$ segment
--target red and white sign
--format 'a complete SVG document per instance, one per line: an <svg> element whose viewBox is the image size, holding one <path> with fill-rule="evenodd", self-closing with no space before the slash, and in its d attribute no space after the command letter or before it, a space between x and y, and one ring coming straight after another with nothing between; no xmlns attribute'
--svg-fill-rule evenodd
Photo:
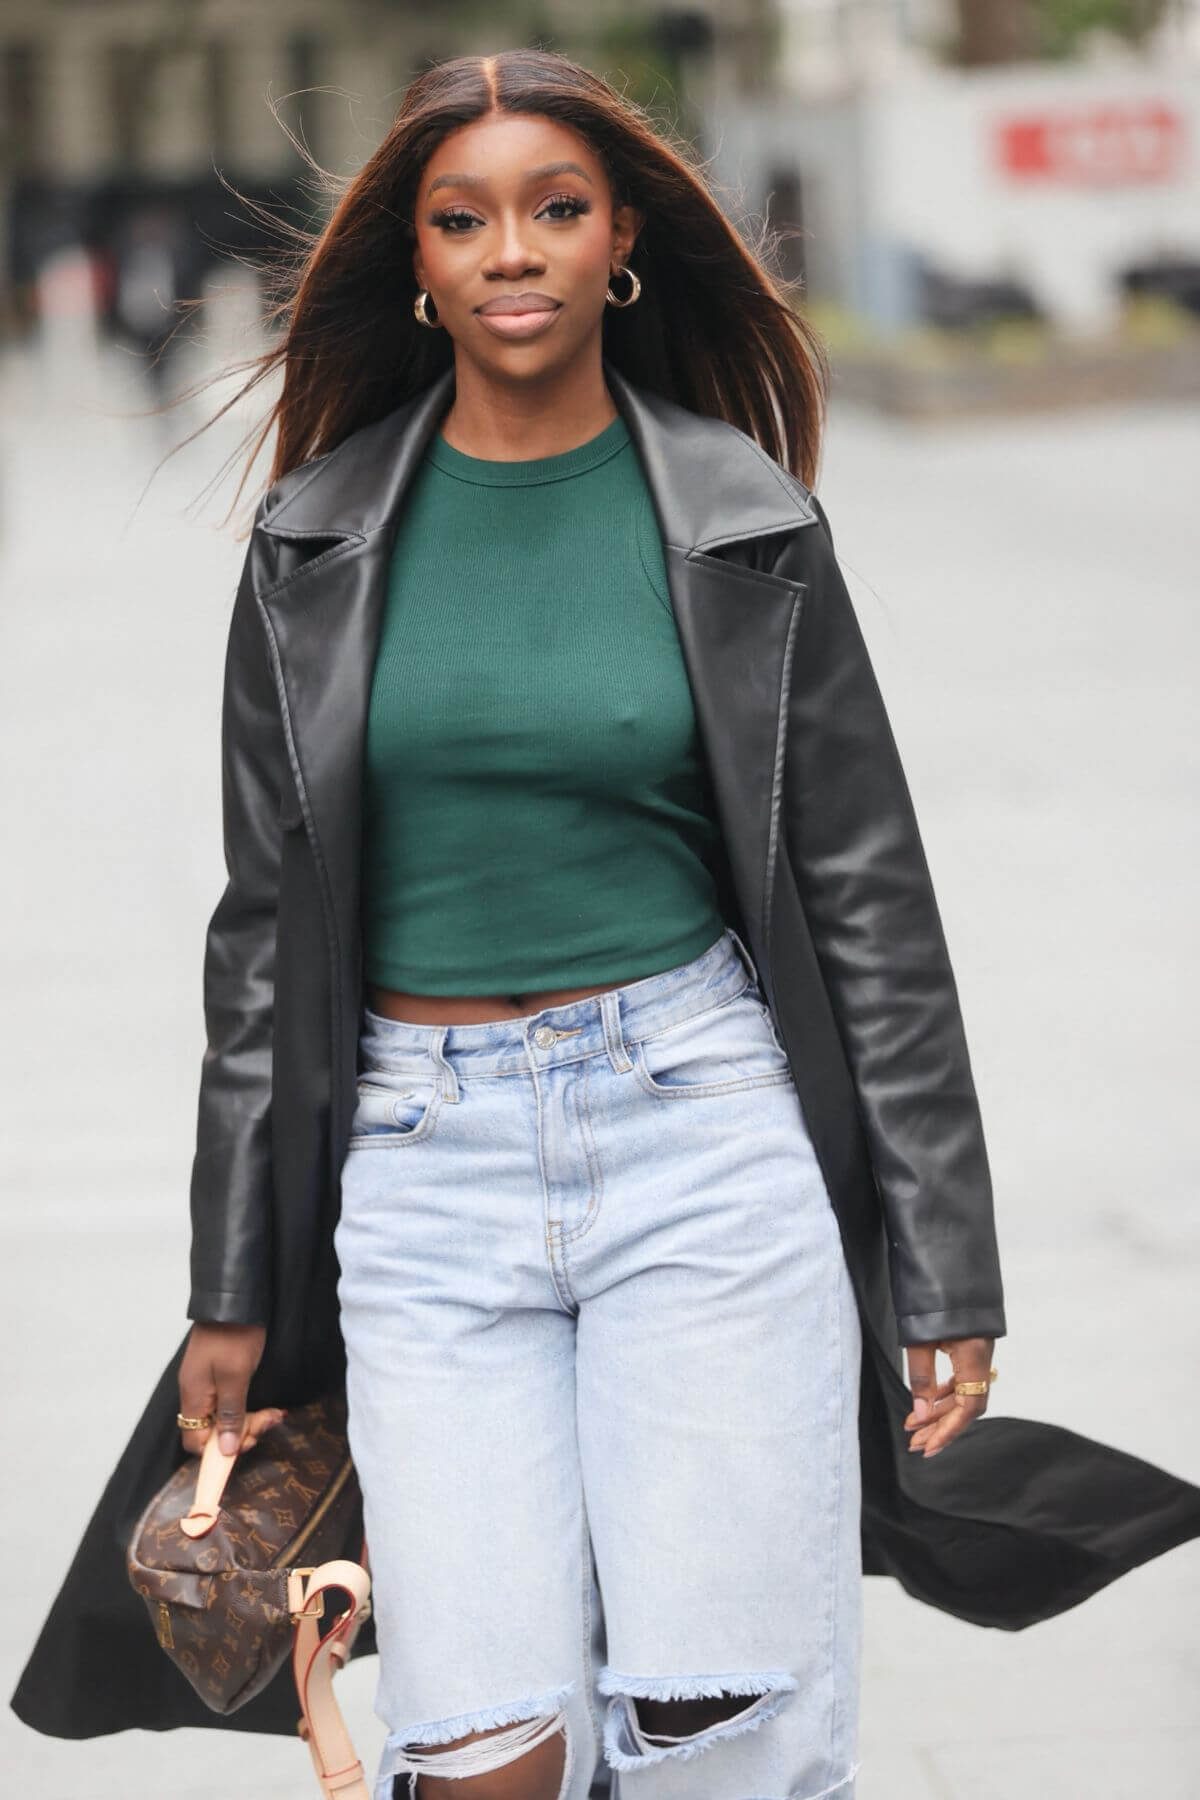
<svg viewBox="0 0 1200 1800"><path fill-rule="evenodd" d="M1096 185L1160 182L1172 179L1180 172L1185 145L1184 119L1163 101L1130 104L1112 103L1026 114L1001 121L995 129L996 156L1003 173L1016 180Z"/></svg>

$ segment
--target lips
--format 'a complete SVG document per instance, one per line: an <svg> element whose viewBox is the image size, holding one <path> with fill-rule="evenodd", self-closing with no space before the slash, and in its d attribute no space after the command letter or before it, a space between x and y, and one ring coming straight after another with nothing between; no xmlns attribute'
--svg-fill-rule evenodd
<svg viewBox="0 0 1200 1800"><path fill-rule="evenodd" d="M549 333L564 306L548 295L529 292L520 294L497 295L475 310L481 329L495 338L514 343L528 342Z"/></svg>
<svg viewBox="0 0 1200 1800"><path fill-rule="evenodd" d="M497 296L475 310L489 316L519 316L524 314L548 312L556 309L560 303L547 295L537 293Z"/></svg>

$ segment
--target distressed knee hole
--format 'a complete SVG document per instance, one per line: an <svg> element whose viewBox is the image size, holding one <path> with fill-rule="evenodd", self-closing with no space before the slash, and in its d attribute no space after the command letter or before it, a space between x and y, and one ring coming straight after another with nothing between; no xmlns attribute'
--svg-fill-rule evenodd
<svg viewBox="0 0 1200 1800"><path fill-rule="evenodd" d="M612 1696L605 1720L604 1755L611 1768L631 1770L668 1758L686 1759L700 1754L717 1742L756 1729L775 1716L789 1702L798 1685L789 1671L769 1671L729 1675L656 1677L629 1676L607 1668L598 1676L598 1691Z"/></svg>
<svg viewBox="0 0 1200 1800"><path fill-rule="evenodd" d="M486 1777L532 1754L560 1735L564 1741L552 1765L548 1749L533 1758L541 1771L563 1764L557 1800L566 1794L572 1771L573 1743L564 1701L577 1684L573 1681L536 1700L512 1703L410 1728L389 1738L390 1755L386 1759L387 1779L395 1784L391 1791L397 1800L402 1793L410 1800L419 1795L418 1776L458 1781L471 1777ZM491 1794L490 1785L478 1780L465 1787L463 1796ZM495 1793L509 1794L510 1788L499 1784ZM408 1775L406 1787L401 1785L402 1776Z"/></svg>
<svg viewBox="0 0 1200 1800"><path fill-rule="evenodd" d="M659 1744L677 1742L686 1737L698 1735L716 1725L730 1721L739 1713L749 1710L746 1697L723 1694L719 1696L666 1701L646 1697L634 1698L632 1703L640 1734L652 1743Z"/></svg>

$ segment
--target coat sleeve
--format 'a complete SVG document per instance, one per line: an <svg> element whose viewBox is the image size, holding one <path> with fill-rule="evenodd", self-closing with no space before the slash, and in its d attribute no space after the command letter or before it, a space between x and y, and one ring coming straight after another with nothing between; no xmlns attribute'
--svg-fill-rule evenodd
<svg viewBox="0 0 1200 1800"><path fill-rule="evenodd" d="M269 1318L271 1253L271 1099L276 915L281 848L280 805L289 774L282 720L254 589L255 529L251 537L234 602L225 657L221 728L223 841L227 883L208 924L202 973L207 1042L201 1067L196 1146L190 1185L191 1244L188 1318L210 1322L266 1323Z"/></svg>
<svg viewBox="0 0 1200 1800"><path fill-rule="evenodd" d="M818 522L796 536L805 585L790 695L784 800L787 847L861 1110L887 1231L890 1279L901 1343L1006 1333L989 1164L954 978L910 793L869 656L838 564L825 511L810 494Z"/></svg>

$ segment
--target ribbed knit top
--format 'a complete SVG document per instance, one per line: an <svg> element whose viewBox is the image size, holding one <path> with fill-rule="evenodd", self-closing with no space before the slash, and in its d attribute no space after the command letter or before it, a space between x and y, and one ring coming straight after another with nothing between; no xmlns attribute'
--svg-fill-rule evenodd
<svg viewBox="0 0 1200 1800"><path fill-rule="evenodd" d="M636 979L698 956L723 929L712 875L719 838L651 498L629 430L620 415L592 439L563 453L513 462L465 455L436 433L406 495L394 543L370 701L364 767L363 917L365 978L372 983L422 994L488 996Z"/></svg>

